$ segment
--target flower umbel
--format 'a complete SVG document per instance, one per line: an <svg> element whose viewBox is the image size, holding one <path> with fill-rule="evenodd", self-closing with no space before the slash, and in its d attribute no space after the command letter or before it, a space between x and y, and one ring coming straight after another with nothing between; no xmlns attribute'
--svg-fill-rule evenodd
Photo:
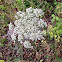
<svg viewBox="0 0 62 62"><path fill-rule="evenodd" d="M40 16L44 15L44 12L40 9L35 8L37 9L35 9L31 7L29 8L28 9L27 7L26 12L24 12L20 11L16 13L16 21L14 23L15 25L13 29L14 29L14 31L12 35L11 36L13 41L16 40L16 36L18 36L18 41L21 43L23 43L24 47L27 48L32 48L30 41L29 43L30 40L35 41L40 40L45 38L42 36L46 35L43 33L43 28L46 27L47 27L47 23L45 22L43 22L45 21L38 17L42 17ZM11 26L12 28L12 24L8 26L10 27L8 28L12 29ZM25 42L21 42L24 40ZM19 16L19 20L18 18ZM29 41L26 41L27 40Z"/></svg>

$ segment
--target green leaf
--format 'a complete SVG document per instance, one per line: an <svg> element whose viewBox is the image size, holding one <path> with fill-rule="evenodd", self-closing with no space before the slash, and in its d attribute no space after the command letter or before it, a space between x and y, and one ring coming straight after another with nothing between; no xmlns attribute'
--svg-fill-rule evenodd
<svg viewBox="0 0 62 62"><path fill-rule="evenodd" d="M4 14L2 17L4 18Z"/></svg>
<svg viewBox="0 0 62 62"><path fill-rule="evenodd" d="M54 20L54 19L52 19L51 21L53 24Z"/></svg>
<svg viewBox="0 0 62 62"><path fill-rule="evenodd" d="M4 60L0 60L0 62L6 62Z"/></svg>
<svg viewBox="0 0 62 62"><path fill-rule="evenodd" d="M56 15L56 20L60 21L59 20L59 17L57 16Z"/></svg>
<svg viewBox="0 0 62 62"><path fill-rule="evenodd" d="M57 27L54 27L53 30L56 31L57 29Z"/></svg>
<svg viewBox="0 0 62 62"><path fill-rule="evenodd" d="M2 39L1 43L2 41L2 44L5 40L6 42L6 39Z"/></svg>
<svg viewBox="0 0 62 62"><path fill-rule="evenodd" d="M52 4L56 5L57 3L57 1L56 1Z"/></svg>
<svg viewBox="0 0 62 62"><path fill-rule="evenodd" d="M48 56L48 55L46 55L45 57L47 60Z"/></svg>
<svg viewBox="0 0 62 62"><path fill-rule="evenodd" d="M58 42L61 42L59 41L60 37L61 36L58 36Z"/></svg>
<svg viewBox="0 0 62 62"><path fill-rule="evenodd" d="M50 48L53 49L55 49L55 44L51 44Z"/></svg>
<svg viewBox="0 0 62 62"><path fill-rule="evenodd" d="M54 13L53 15L52 13L51 17L55 17Z"/></svg>
<svg viewBox="0 0 62 62"><path fill-rule="evenodd" d="M53 8L51 5L50 10Z"/></svg>
<svg viewBox="0 0 62 62"><path fill-rule="evenodd" d="M42 8L43 11L45 11L45 8Z"/></svg>
<svg viewBox="0 0 62 62"><path fill-rule="evenodd" d="M43 60L40 60L40 62L43 62Z"/></svg>
<svg viewBox="0 0 62 62"><path fill-rule="evenodd" d="M53 32L51 32L50 35L50 37L53 37Z"/></svg>
<svg viewBox="0 0 62 62"><path fill-rule="evenodd" d="M0 46L3 47L4 45L0 43Z"/></svg>
<svg viewBox="0 0 62 62"><path fill-rule="evenodd" d="M62 30L58 30L59 34L61 34Z"/></svg>
<svg viewBox="0 0 62 62"><path fill-rule="evenodd" d="M56 14L57 12L57 10L53 10L55 11Z"/></svg>
<svg viewBox="0 0 62 62"><path fill-rule="evenodd" d="M56 39L57 36L58 35L54 35Z"/></svg>

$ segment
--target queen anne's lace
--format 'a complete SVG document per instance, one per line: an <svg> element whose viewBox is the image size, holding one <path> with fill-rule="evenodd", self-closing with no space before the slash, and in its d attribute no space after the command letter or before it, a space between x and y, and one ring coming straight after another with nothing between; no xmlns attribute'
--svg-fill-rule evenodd
<svg viewBox="0 0 62 62"><path fill-rule="evenodd" d="M17 12L15 16L16 17L16 21L14 22L15 26L13 26L10 22L9 27L9 29L13 29L14 27L14 31L12 35L11 36L12 40L15 41L16 39L16 37L18 37L18 41L20 41L20 43L23 43L24 47L29 48L33 47L31 45L31 43L29 43L29 39L30 40L35 41L40 40L45 38L43 37L45 34L46 33L43 34L43 30L41 30L45 27L47 27L46 21L45 23L44 20L43 21L40 17L45 14L44 13L41 9L34 9L31 7L27 9L26 8L26 13L24 12L20 12L22 11ZM25 41L24 43L21 41ZM27 39L28 41L26 41ZM19 18L19 19L18 20L18 18Z"/></svg>

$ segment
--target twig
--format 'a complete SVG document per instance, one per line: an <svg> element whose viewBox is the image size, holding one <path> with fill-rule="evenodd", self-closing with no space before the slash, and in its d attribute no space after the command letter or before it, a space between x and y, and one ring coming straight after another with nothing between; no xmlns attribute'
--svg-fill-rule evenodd
<svg viewBox="0 0 62 62"><path fill-rule="evenodd" d="M22 0L23 12L24 10L24 0Z"/></svg>

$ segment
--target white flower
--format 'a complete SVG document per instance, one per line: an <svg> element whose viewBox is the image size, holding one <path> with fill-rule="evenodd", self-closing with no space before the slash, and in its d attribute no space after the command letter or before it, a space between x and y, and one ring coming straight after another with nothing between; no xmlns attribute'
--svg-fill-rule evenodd
<svg viewBox="0 0 62 62"><path fill-rule="evenodd" d="M26 39L30 38L29 37L28 35L30 34L24 33L25 40Z"/></svg>
<svg viewBox="0 0 62 62"><path fill-rule="evenodd" d="M15 18L18 19L18 17L19 16L15 15Z"/></svg>
<svg viewBox="0 0 62 62"><path fill-rule="evenodd" d="M20 41L21 44L24 44L22 43L24 42Z"/></svg>
<svg viewBox="0 0 62 62"><path fill-rule="evenodd" d="M31 7L26 9L26 13L28 13L28 14L33 12L34 9Z"/></svg>
<svg viewBox="0 0 62 62"><path fill-rule="evenodd" d="M20 11L19 10L16 14L19 16L22 12Z"/></svg>
<svg viewBox="0 0 62 62"><path fill-rule="evenodd" d="M10 22L9 26L9 30L13 29L14 27L14 25Z"/></svg>
<svg viewBox="0 0 62 62"><path fill-rule="evenodd" d="M8 30L8 33L6 34L11 35L14 33L14 29L12 29Z"/></svg>
<svg viewBox="0 0 62 62"><path fill-rule="evenodd" d="M28 41L25 41L23 44L25 48L32 48L34 47L30 45L32 44Z"/></svg>
<svg viewBox="0 0 62 62"><path fill-rule="evenodd" d="M47 27L47 23L45 22L43 21L45 20L40 19L40 21L38 21L38 26L44 28L44 26Z"/></svg>
<svg viewBox="0 0 62 62"><path fill-rule="evenodd" d="M14 22L15 26L19 25L18 24L18 20L17 20Z"/></svg>
<svg viewBox="0 0 62 62"><path fill-rule="evenodd" d="M23 39L22 35L18 35L18 41L22 41Z"/></svg>
<svg viewBox="0 0 62 62"><path fill-rule="evenodd" d="M19 29L20 28L16 27L14 29L14 33L17 33Z"/></svg>
<svg viewBox="0 0 62 62"><path fill-rule="evenodd" d="M44 24L46 28L47 26L47 25L45 21Z"/></svg>
<svg viewBox="0 0 62 62"><path fill-rule="evenodd" d="M33 42L35 39L35 34L33 33L31 33L29 39L31 39Z"/></svg>
<svg viewBox="0 0 62 62"><path fill-rule="evenodd" d="M11 36L12 40L15 41L16 39L16 34L13 33Z"/></svg>

